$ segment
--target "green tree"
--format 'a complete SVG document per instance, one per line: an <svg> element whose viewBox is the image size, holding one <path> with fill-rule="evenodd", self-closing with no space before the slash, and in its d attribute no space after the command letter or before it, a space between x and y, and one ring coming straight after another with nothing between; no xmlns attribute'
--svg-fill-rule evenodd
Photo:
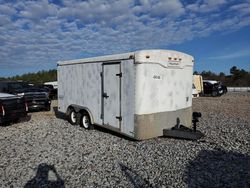
<svg viewBox="0 0 250 188"><path fill-rule="evenodd" d="M193 75L198 75L199 74L198 71L194 71Z"/></svg>
<svg viewBox="0 0 250 188"><path fill-rule="evenodd" d="M57 79L57 70L53 69L53 70L44 71L46 70L39 71L36 73L28 73L21 75L17 75L12 77L6 78L9 80L13 80L17 81L18 80L27 81L31 83L37 84L41 84L45 82L54 81L58 80Z"/></svg>

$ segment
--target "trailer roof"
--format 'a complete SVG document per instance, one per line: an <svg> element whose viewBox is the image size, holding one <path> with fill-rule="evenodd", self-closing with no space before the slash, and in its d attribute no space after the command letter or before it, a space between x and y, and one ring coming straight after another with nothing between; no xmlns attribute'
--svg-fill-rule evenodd
<svg viewBox="0 0 250 188"><path fill-rule="evenodd" d="M176 61L180 61L184 59L188 59L190 62L194 62L194 58L191 56L187 54L180 52L172 50L140 50L142 51L138 51L120 54L102 56L87 58L71 60L63 61L59 61L56 63L60 66L65 65L78 64L96 62L102 62L113 61L111 62L129 59L134 59L136 63L151 62L165 61L169 60Z"/></svg>

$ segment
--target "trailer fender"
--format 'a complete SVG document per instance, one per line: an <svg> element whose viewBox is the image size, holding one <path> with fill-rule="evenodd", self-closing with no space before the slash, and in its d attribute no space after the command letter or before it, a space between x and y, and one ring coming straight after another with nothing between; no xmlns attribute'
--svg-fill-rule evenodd
<svg viewBox="0 0 250 188"><path fill-rule="evenodd" d="M73 104L69 106L67 110L67 116L69 111L69 110L73 108L77 113L84 111L86 111L89 115L91 123L92 124L94 124L94 119L92 114L90 110L86 107L81 106Z"/></svg>

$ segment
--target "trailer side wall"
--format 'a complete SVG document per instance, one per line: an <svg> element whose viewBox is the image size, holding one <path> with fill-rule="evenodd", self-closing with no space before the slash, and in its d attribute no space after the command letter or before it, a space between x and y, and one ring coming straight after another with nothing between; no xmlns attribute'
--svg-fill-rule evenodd
<svg viewBox="0 0 250 188"><path fill-rule="evenodd" d="M66 113L69 106L74 105L88 109L93 119L94 123L121 133L134 138L134 81L134 60L132 59L116 61L120 67L121 71L120 94L120 98L118 103L119 107L113 106L102 106L105 105L114 104L107 101L112 100L113 94L112 90L108 92L104 90L107 87L115 90L119 89L119 86L115 88L111 83L105 83L105 80L111 80L104 78L102 81L101 72L105 69L108 73L112 68L113 62L96 62L58 66L58 103L59 111ZM114 119L117 125L110 124L106 126L104 122L109 119ZM119 109L111 118L110 115L113 108ZM118 77L119 71L114 73L113 78L117 79ZM107 93L108 98L102 98L103 93ZM121 122L117 119L115 118L121 116ZM102 114L105 119L103 123ZM102 77L105 77L104 73Z"/></svg>
<svg viewBox="0 0 250 188"><path fill-rule="evenodd" d="M87 107L91 113L95 123L102 124L101 113L101 78L100 73L102 70L102 63L92 63L90 64L78 64L62 66L58 66L58 99L59 97L58 103L59 111L66 113L67 109L70 105L77 105Z"/></svg>

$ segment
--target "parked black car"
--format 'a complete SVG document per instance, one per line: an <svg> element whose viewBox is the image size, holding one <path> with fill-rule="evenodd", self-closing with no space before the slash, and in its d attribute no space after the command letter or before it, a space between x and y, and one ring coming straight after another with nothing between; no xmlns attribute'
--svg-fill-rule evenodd
<svg viewBox="0 0 250 188"><path fill-rule="evenodd" d="M19 118L24 117L27 115L28 107L23 97L9 94L4 93L0 93L0 124L2 124L8 122L15 122L19 120Z"/></svg>
<svg viewBox="0 0 250 188"><path fill-rule="evenodd" d="M223 94L226 94L228 92L227 87L228 86L222 85L221 85L223 90Z"/></svg>
<svg viewBox="0 0 250 188"><path fill-rule="evenodd" d="M40 88L29 85L27 82L11 81L1 81L0 84L0 92L1 92L18 95L19 96L23 96L26 103L27 103L29 112L30 111L35 110L43 110L50 111L51 105L51 101L48 94L47 90L43 88Z"/></svg>
<svg viewBox="0 0 250 188"><path fill-rule="evenodd" d="M52 100L57 98L57 89L54 88L53 85L46 85L43 84L39 85L34 85L39 88L45 89L48 94L49 94L49 98Z"/></svg>
<svg viewBox="0 0 250 188"><path fill-rule="evenodd" d="M203 80L203 90L204 90L203 94L206 95L210 95L214 97L219 96L220 96L224 93L222 85L216 81L210 80Z"/></svg>

